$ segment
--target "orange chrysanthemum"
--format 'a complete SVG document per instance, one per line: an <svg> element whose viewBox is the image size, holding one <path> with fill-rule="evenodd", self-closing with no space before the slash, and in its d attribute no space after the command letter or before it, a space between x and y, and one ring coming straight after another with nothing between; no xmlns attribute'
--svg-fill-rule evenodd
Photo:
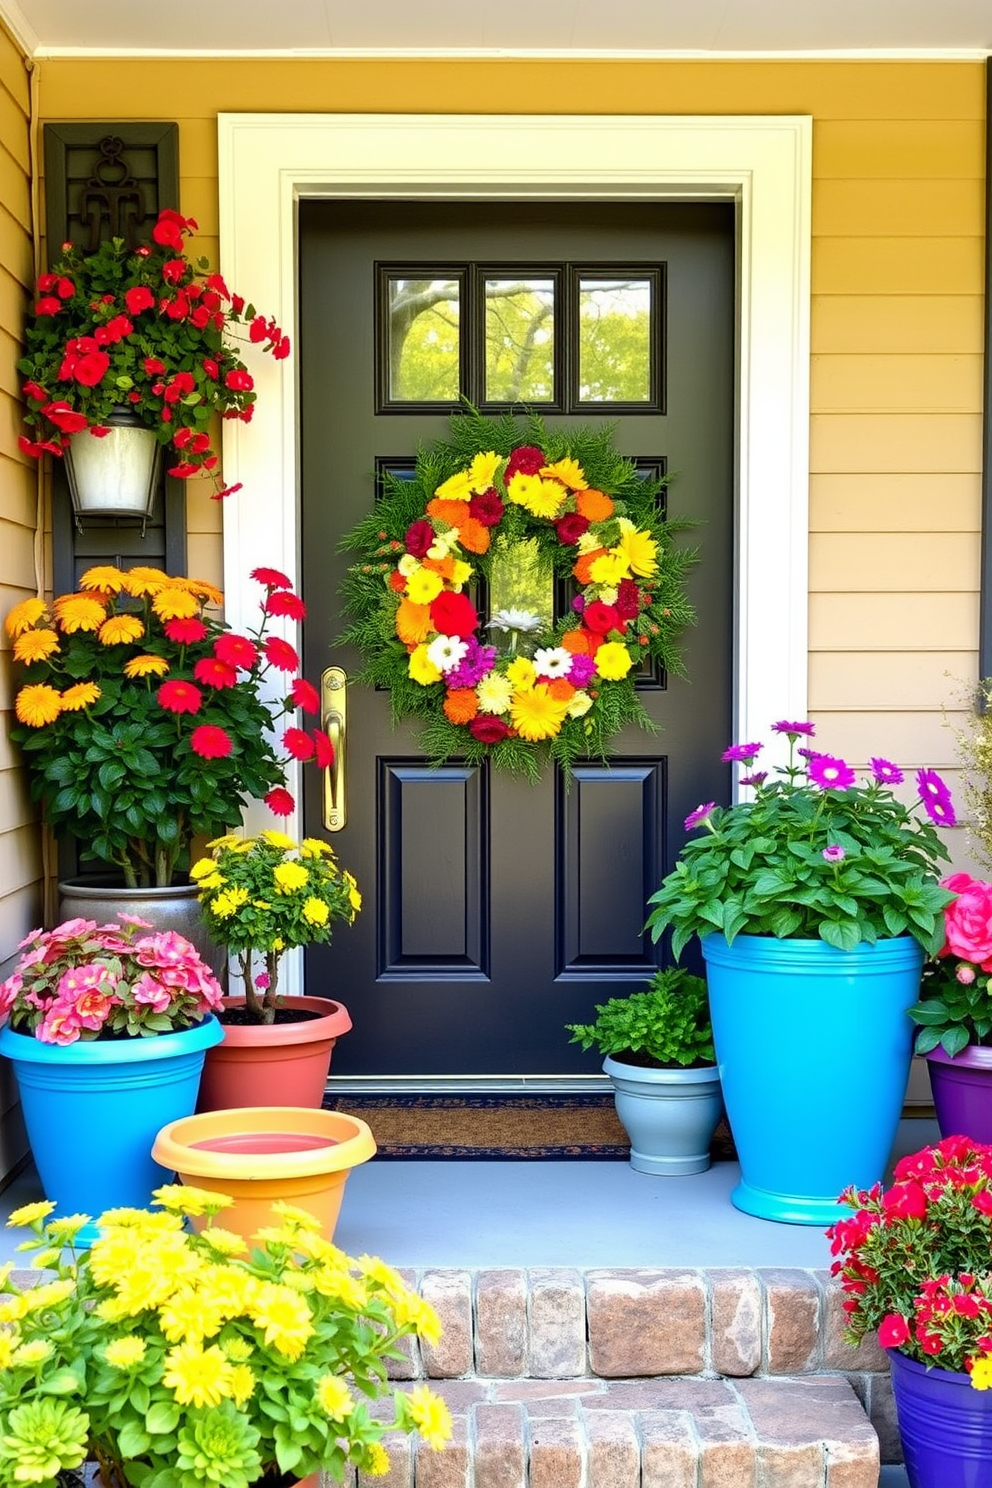
<svg viewBox="0 0 992 1488"><path fill-rule="evenodd" d="M18 720L28 726L38 728L52 722L58 717L62 707L62 701L58 691L46 684L33 684L23 687L18 693L15 700L15 712Z"/></svg>
<svg viewBox="0 0 992 1488"><path fill-rule="evenodd" d="M490 546L490 529L473 517L469 517L460 524L458 541L465 550L477 554L484 554Z"/></svg>
<svg viewBox="0 0 992 1488"><path fill-rule="evenodd" d="M59 650L58 636L54 630L44 628L33 630L27 630L16 638L13 647L13 654L18 661L25 664L47 659Z"/></svg>
<svg viewBox="0 0 992 1488"><path fill-rule="evenodd" d="M429 516L435 517L452 527L461 528L464 522L468 521L470 517L468 502L448 500L443 498L433 498L426 507L426 511Z"/></svg>
<svg viewBox="0 0 992 1488"><path fill-rule="evenodd" d="M13 638L18 636L36 624L46 613L46 606L45 601L37 597L32 597L22 601L13 607L6 618L5 627L9 636Z"/></svg>
<svg viewBox="0 0 992 1488"><path fill-rule="evenodd" d="M157 592L152 599L152 607L157 616L163 620L175 618L189 618L198 615L200 607L197 597L190 591L171 585Z"/></svg>
<svg viewBox="0 0 992 1488"><path fill-rule="evenodd" d="M56 599L53 606L56 622L64 633L72 633L79 631L97 631L106 618L106 608L93 594L70 594Z"/></svg>
<svg viewBox="0 0 992 1488"><path fill-rule="evenodd" d="M581 554L573 566L573 573L581 585L586 585L592 582L591 573L591 565L596 559L605 555L607 551L605 548L597 548L588 553Z"/></svg>
<svg viewBox="0 0 992 1488"><path fill-rule="evenodd" d="M135 615L127 614L109 616L100 627L97 637L104 646L111 646L130 643L142 638L145 630L143 622Z"/></svg>
<svg viewBox="0 0 992 1488"><path fill-rule="evenodd" d="M444 701L443 710L449 721L455 724L465 724L475 717L478 711L478 699L474 688L449 689Z"/></svg>
<svg viewBox="0 0 992 1488"><path fill-rule="evenodd" d="M574 696L576 689L567 678L561 677L550 680L546 685L549 696L558 701L569 701Z"/></svg>
<svg viewBox="0 0 992 1488"><path fill-rule="evenodd" d="M126 574L114 565L99 565L87 570L80 579L80 588L86 591L99 591L112 595L120 592L126 587Z"/></svg>
<svg viewBox="0 0 992 1488"><path fill-rule="evenodd" d="M398 593L403 593L406 587L406 576L397 570L393 570L390 574L388 580L388 585L391 590Z"/></svg>
<svg viewBox="0 0 992 1488"><path fill-rule="evenodd" d="M126 662L123 668L124 674L131 679L152 676L165 675L169 670L169 662L163 657L150 654L144 654L135 657Z"/></svg>
<svg viewBox="0 0 992 1488"><path fill-rule="evenodd" d="M99 686L92 682L80 682L66 689L61 695L61 705L62 711L80 711L99 699L101 692Z"/></svg>
<svg viewBox="0 0 992 1488"><path fill-rule="evenodd" d="M421 566L431 571L450 581L454 576L455 561L450 555L440 559L434 559L426 557L421 560Z"/></svg>
<svg viewBox="0 0 992 1488"><path fill-rule="evenodd" d="M169 576L157 568L139 565L127 571L125 575L124 591L133 596L140 597L157 593L172 583Z"/></svg>
<svg viewBox="0 0 992 1488"><path fill-rule="evenodd" d="M433 629L429 606L416 604L408 599L402 599L399 605L396 617L396 633L405 646L416 646L426 639Z"/></svg>
<svg viewBox="0 0 992 1488"><path fill-rule="evenodd" d="M564 633L560 640L560 644L567 650L573 654L589 654L588 645L589 633L581 630L572 630Z"/></svg>
<svg viewBox="0 0 992 1488"><path fill-rule="evenodd" d="M599 522L607 520L614 513L614 504L611 498L597 490L591 488L577 492L575 497L577 510L591 522Z"/></svg>

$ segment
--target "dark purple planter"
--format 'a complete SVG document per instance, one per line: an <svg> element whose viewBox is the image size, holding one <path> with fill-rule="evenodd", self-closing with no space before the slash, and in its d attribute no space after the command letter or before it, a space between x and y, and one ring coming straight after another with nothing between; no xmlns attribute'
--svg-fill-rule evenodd
<svg viewBox="0 0 992 1488"><path fill-rule="evenodd" d="M937 1120L942 1137L963 1135L983 1144L992 1144L992 1047L970 1045L952 1058L940 1047L926 1054Z"/></svg>
<svg viewBox="0 0 992 1488"><path fill-rule="evenodd" d="M924 1366L896 1351L889 1351L891 1374L905 1463L910 1488L986 1488L992 1481L992 1391L978 1391L971 1386L969 1375Z"/></svg>

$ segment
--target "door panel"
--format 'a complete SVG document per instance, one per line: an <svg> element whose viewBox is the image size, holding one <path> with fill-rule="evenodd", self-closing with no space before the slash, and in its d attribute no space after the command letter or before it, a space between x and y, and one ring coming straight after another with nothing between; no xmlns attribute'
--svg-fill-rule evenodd
<svg viewBox="0 0 992 1488"><path fill-rule="evenodd" d="M630 729L618 736L613 761L580 763L570 787L551 771L538 787L453 760L439 770L421 760L413 723L390 727L389 696L349 683L348 825L332 839L342 863L356 873L366 902L354 926L307 953L307 990L340 997L353 1013L354 1029L335 1051L335 1072L348 1075L526 1075L590 1073L599 1060L569 1044L564 1023L589 1019L596 1001L646 985L661 951L642 935L646 901L678 853L684 816L702 800L726 796L729 775L718 759L729 736L732 688L734 260L732 208L719 204L307 201L300 207L303 591L309 610L303 638L308 676L337 664L354 676L358 655L332 642L344 627L339 594L347 563L337 544L374 502L376 468L409 466L419 445L447 435L449 413L383 401L384 373L374 311L384 264L411 266L427 280L443 280L465 264L466 284L496 263L535 276L549 264L563 281L580 264L603 274L633 265L665 286L657 410L597 403L573 417L549 412L548 426L615 424L618 449L672 473L667 511L701 524L684 542L701 550L689 587L700 621L685 637L688 678L645 677L639 692L659 734ZM320 834L321 791L315 787L304 800L307 831ZM573 369L575 346L556 348L559 366Z"/></svg>

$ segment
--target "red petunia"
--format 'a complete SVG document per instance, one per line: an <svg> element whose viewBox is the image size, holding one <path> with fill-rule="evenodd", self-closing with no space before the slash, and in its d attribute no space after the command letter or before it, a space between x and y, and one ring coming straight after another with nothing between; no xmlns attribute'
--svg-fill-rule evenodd
<svg viewBox="0 0 992 1488"><path fill-rule="evenodd" d="M193 683L178 679L164 682L157 690L156 697L161 706L176 714L188 713L193 714L198 712L202 704L202 692Z"/></svg>
<svg viewBox="0 0 992 1488"><path fill-rule="evenodd" d="M167 620L163 626L163 630L169 640L181 645L196 644L204 640L208 634L208 630L205 624L199 618L195 617L177 617Z"/></svg>
<svg viewBox="0 0 992 1488"><path fill-rule="evenodd" d="M479 714L469 722L468 727L469 731L475 739L487 745L491 745L499 742L509 734L509 727L503 720L497 717Z"/></svg>
<svg viewBox="0 0 992 1488"><path fill-rule="evenodd" d="M446 591L438 595L430 604L431 623L439 634L466 639L474 634L478 627L479 621L478 613L466 594Z"/></svg>
<svg viewBox="0 0 992 1488"><path fill-rule="evenodd" d="M73 367L72 376L83 386L96 386L102 379L109 368L110 362L109 356L105 352L99 351L93 351L79 358Z"/></svg>
<svg viewBox="0 0 992 1488"><path fill-rule="evenodd" d="M255 664L258 658L258 649L255 643L247 637L234 633L226 633L215 640L213 650L216 658L227 665L242 670L250 670Z"/></svg>
<svg viewBox="0 0 992 1488"><path fill-rule="evenodd" d="M132 287L125 292L124 299L128 312L133 315L137 315L147 309L153 308L155 304L155 297L147 286L141 285Z"/></svg>
<svg viewBox="0 0 992 1488"><path fill-rule="evenodd" d="M218 659L216 655L211 657L204 657L198 660L194 667L194 675L197 681L209 687L217 689L223 689L235 686L237 682L237 672L233 667Z"/></svg>
<svg viewBox="0 0 992 1488"><path fill-rule="evenodd" d="M320 710L320 701L318 693L311 683L303 678L298 678L293 681L290 695L294 705L311 714L318 714Z"/></svg>
<svg viewBox="0 0 992 1488"><path fill-rule="evenodd" d="M248 371L233 367L225 376L224 383L229 390L236 392L251 391L254 386L253 378Z"/></svg>
<svg viewBox="0 0 992 1488"><path fill-rule="evenodd" d="M41 413L60 429L63 433L72 434L80 431L88 426L86 415L73 410L68 403L61 401L51 401L41 408Z"/></svg>
<svg viewBox="0 0 992 1488"><path fill-rule="evenodd" d="M333 765L335 757L334 746L325 731L318 729L313 729L312 734L315 746L315 762L318 768L323 769L329 768Z"/></svg>
<svg viewBox="0 0 992 1488"><path fill-rule="evenodd" d="M232 740L223 728L216 725L204 724L194 729L190 737L190 745L194 753L205 759L224 758L231 754L233 747Z"/></svg>
<svg viewBox="0 0 992 1488"><path fill-rule="evenodd" d="M282 787L274 787L264 798L264 803L274 815L286 817L292 814L295 808L295 801L289 791Z"/></svg>
<svg viewBox="0 0 992 1488"><path fill-rule="evenodd" d="M262 603L262 607L266 614L289 617L295 621L301 621L305 619L307 613L305 603L289 589L279 589L268 594Z"/></svg>
<svg viewBox="0 0 992 1488"><path fill-rule="evenodd" d="M152 376L165 373L167 369L165 364L160 359L151 357L146 357L143 362L143 369L147 375Z"/></svg>
<svg viewBox="0 0 992 1488"><path fill-rule="evenodd" d="M290 756L299 761L306 761L314 757L316 747L313 740L305 730L295 727L289 727L283 733L283 744Z"/></svg>
<svg viewBox="0 0 992 1488"><path fill-rule="evenodd" d="M282 572L271 567L258 567L251 571L251 578L271 589L288 590L292 588L292 581Z"/></svg>
<svg viewBox="0 0 992 1488"><path fill-rule="evenodd" d="M300 663L298 654L294 647L280 637L268 637L264 643L264 651L268 662L279 670L288 672L298 670Z"/></svg>

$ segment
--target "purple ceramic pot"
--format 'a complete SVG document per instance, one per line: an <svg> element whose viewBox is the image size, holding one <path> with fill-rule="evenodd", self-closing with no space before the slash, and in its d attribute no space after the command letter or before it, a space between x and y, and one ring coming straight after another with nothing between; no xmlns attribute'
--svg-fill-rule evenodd
<svg viewBox="0 0 992 1488"><path fill-rule="evenodd" d="M891 1374L901 1440L910 1488L981 1488L992 1480L992 1392L974 1390L969 1375L922 1365L896 1351L889 1351Z"/></svg>
<svg viewBox="0 0 992 1488"><path fill-rule="evenodd" d="M982 1144L992 1144L992 1047L970 1045L952 1058L940 1047L926 1054L937 1120L942 1137L964 1135Z"/></svg>

